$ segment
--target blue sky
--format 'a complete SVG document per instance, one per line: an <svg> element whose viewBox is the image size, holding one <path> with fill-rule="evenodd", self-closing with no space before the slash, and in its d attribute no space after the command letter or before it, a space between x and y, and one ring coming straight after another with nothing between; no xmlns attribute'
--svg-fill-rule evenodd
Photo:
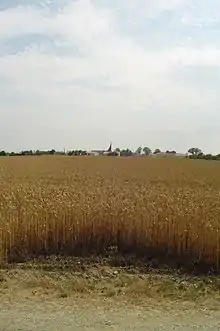
<svg viewBox="0 0 220 331"><path fill-rule="evenodd" d="M29 1L2 0L0 5L0 149L8 150L61 148L105 148L112 140L115 147L136 148L141 145L164 149L175 149L181 152L187 151L191 146L199 147L206 152L220 153L220 95L218 90L220 82L220 1L166 0L53 0Z"/></svg>

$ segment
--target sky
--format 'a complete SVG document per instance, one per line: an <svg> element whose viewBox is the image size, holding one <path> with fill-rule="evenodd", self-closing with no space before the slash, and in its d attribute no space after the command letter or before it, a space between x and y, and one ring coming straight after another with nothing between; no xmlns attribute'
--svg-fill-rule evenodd
<svg viewBox="0 0 220 331"><path fill-rule="evenodd" d="M198 147L207 153L220 153L220 92L220 0L40 0L0 0L0 150L15 151L26 149L89 149L107 148L111 140L114 147L135 149L140 146L185 152L191 147Z"/></svg>

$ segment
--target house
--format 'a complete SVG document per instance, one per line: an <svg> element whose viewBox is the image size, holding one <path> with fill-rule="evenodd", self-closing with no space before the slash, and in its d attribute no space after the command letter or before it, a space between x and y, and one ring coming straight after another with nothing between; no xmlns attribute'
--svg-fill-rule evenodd
<svg viewBox="0 0 220 331"><path fill-rule="evenodd" d="M88 155L92 155L96 156L100 155L113 156L119 155L118 154L117 152L112 150L112 143L110 143L110 145L108 149L106 150L92 150L88 152Z"/></svg>

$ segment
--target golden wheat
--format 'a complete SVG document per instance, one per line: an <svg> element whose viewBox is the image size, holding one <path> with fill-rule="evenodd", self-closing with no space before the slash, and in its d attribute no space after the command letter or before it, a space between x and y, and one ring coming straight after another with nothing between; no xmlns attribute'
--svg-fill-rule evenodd
<svg viewBox="0 0 220 331"><path fill-rule="evenodd" d="M7 157L0 159L0 259L8 261L46 254L69 254L100 253L111 246L117 247L120 254L127 252L137 255L172 257L184 263L202 263L219 270L220 248L220 178L219 174L220 164L216 162L172 159L133 158L91 157Z"/></svg>

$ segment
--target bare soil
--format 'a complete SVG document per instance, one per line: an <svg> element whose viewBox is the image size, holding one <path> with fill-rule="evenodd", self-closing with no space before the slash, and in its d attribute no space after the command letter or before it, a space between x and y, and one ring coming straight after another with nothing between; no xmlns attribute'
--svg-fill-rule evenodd
<svg viewBox="0 0 220 331"><path fill-rule="evenodd" d="M141 306L110 299L105 300L86 298L56 299L52 300L27 298L17 301L3 301L0 305L0 330L5 331L49 331L60 330L65 331L72 330L116 330L120 331L127 330L177 330L181 331L198 330L220 330L220 310L198 309L190 305L184 305L177 302L173 305L167 305L160 301L160 306L151 302L147 302Z"/></svg>
<svg viewBox="0 0 220 331"><path fill-rule="evenodd" d="M54 258L47 260L38 260L11 266L0 270L0 331L44 331L61 330L66 331L71 330L121 330L177 330L181 331L202 330L220 330L220 278L216 276L195 276L177 273L166 270L148 270L143 266L138 267L126 266L122 267L109 265L106 261L88 261L77 259L62 260Z"/></svg>

